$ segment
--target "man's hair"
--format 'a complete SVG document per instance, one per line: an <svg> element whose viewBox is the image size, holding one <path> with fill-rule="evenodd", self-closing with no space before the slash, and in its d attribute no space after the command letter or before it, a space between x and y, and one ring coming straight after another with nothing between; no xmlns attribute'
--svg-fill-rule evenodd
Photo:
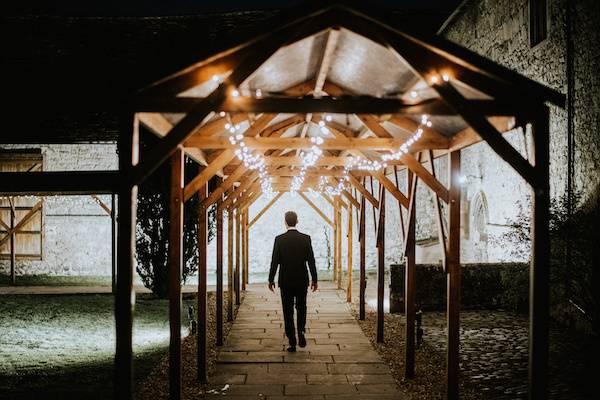
<svg viewBox="0 0 600 400"><path fill-rule="evenodd" d="M297 223L297 215L296 213L292 211L289 211L285 213L285 221L288 227L295 227Z"/></svg>

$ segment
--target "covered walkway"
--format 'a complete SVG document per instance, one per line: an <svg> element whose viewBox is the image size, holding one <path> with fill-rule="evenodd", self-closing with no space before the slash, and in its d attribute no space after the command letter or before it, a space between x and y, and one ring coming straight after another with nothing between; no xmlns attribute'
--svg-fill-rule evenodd
<svg viewBox="0 0 600 400"><path fill-rule="evenodd" d="M264 398L268 399L295 398L301 395L303 399L402 399L388 367L379 356L352 316L346 303L346 294L329 282L323 282L319 291L308 294L307 333L307 347L298 349L295 354L284 351L287 340L284 336L280 297L278 291L270 293L264 284L247 286L246 292L233 326L218 356L216 372L209 380L212 385L209 392L222 397L239 398Z"/></svg>

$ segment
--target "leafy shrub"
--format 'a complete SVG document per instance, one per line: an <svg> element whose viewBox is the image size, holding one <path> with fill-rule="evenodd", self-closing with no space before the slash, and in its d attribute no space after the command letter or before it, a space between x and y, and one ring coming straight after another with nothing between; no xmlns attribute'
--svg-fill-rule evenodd
<svg viewBox="0 0 600 400"><path fill-rule="evenodd" d="M138 196L136 236L136 269L143 282L144 286L148 288L159 297L163 298L168 296L168 266L169 234L170 162L165 162L139 187ZM199 198L196 194L184 204L184 219L183 236L184 264L182 270L182 282L185 283L187 278L198 271L198 248L197 243ZM198 173L198 165L186 157L185 166L186 181ZM212 240L214 235L215 219L215 210L213 206L208 212L208 241Z"/></svg>

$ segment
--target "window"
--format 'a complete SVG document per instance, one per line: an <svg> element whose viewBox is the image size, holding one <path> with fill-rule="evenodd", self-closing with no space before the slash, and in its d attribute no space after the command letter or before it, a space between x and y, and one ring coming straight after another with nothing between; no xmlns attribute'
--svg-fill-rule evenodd
<svg viewBox="0 0 600 400"><path fill-rule="evenodd" d="M529 0L529 26L530 46L533 47L545 40L547 37L548 30L547 7L547 0Z"/></svg>
<svg viewBox="0 0 600 400"><path fill-rule="evenodd" d="M41 260L42 256L42 199L35 197L0 197L0 259L11 259L11 233L14 233L15 253L16 259ZM41 171L43 167L43 157L40 150L32 149L12 151L0 150L0 172L26 172Z"/></svg>
<svg viewBox="0 0 600 400"><path fill-rule="evenodd" d="M488 237L487 234L488 214L488 210L487 201L485 196L482 192L478 193L473 201L472 212L472 223L474 236L474 240L481 241L487 241Z"/></svg>

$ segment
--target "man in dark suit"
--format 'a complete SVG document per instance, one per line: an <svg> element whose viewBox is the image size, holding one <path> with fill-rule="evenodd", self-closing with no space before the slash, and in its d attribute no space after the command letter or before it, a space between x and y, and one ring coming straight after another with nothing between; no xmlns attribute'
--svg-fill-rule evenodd
<svg viewBox="0 0 600 400"><path fill-rule="evenodd" d="M301 348L306 346L305 332L306 316L306 300L309 278L306 266L308 265L312 281L310 285L314 293L318 288L315 261L310 236L299 232L296 228L297 216L295 212L289 211L285 213L286 233L279 235L275 239L269 275L269 290L274 291L274 279L279 265L278 285L280 289L286 334L290 344L286 351L296 352L296 339L294 323L294 302L296 307L297 319L298 343Z"/></svg>

